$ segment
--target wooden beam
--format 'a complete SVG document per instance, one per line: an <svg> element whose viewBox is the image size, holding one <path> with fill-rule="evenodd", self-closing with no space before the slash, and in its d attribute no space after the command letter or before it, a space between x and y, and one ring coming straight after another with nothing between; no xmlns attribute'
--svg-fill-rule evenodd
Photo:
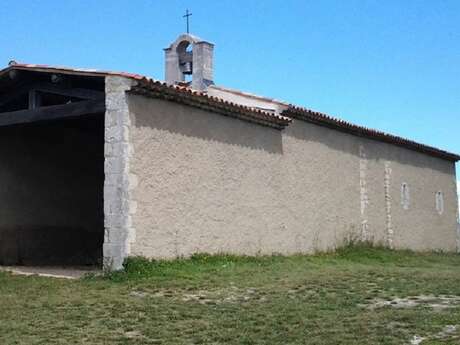
<svg viewBox="0 0 460 345"><path fill-rule="evenodd" d="M35 90L31 90L29 91L28 104L28 109L35 109L40 107L41 103L41 97L40 93Z"/></svg>
<svg viewBox="0 0 460 345"><path fill-rule="evenodd" d="M83 101L60 105L40 107L35 109L23 110L0 113L0 126L7 126L17 124L29 123L56 119L77 117L79 116L88 115L105 112L105 104L104 100L91 100L87 101Z"/></svg>
<svg viewBox="0 0 460 345"><path fill-rule="evenodd" d="M43 83L34 86L35 89L43 93L48 93L66 96L83 99L91 100L104 99L104 92L90 89L78 88L60 88L53 84L47 83Z"/></svg>
<svg viewBox="0 0 460 345"><path fill-rule="evenodd" d="M11 102L28 93L32 90L38 91L44 93L48 93L82 99L91 100L103 99L105 96L104 92L90 89L80 88L64 88L57 85L50 83L43 82L39 83L25 84L18 87L12 88L11 92L0 96L0 107L5 105Z"/></svg>

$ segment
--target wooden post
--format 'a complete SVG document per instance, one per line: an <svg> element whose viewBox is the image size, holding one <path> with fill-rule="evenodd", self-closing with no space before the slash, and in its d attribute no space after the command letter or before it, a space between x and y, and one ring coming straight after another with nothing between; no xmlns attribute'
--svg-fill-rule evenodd
<svg viewBox="0 0 460 345"><path fill-rule="evenodd" d="M33 89L29 91L29 99L28 108L31 109L35 109L41 106L41 96L37 90Z"/></svg>

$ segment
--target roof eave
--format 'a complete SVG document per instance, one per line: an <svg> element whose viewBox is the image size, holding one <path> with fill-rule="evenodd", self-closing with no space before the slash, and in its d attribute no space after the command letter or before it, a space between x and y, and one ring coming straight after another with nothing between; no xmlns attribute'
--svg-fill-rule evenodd
<svg viewBox="0 0 460 345"><path fill-rule="evenodd" d="M122 72L110 71L106 71L91 69L78 69L67 67L55 66L41 65L29 64L17 63L9 66L5 68L0 70L0 77L13 70L20 70L33 72L54 73L62 74L67 75L73 75L95 77L116 76L129 78L137 80L144 78L144 76L137 74Z"/></svg>
<svg viewBox="0 0 460 345"><path fill-rule="evenodd" d="M189 88L171 85L146 78L138 81L138 84L132 87L128 92L134 94L176 102L205 110L209 110L220 114L265 126L281 130L290 124L292 120L291 118L266 112L242 105L226 101L220 98L210 96L202 92L192 90Z"/></svg>
<svg viewBox="0 0 460 345"><path fill-rule="evenodd" d="M449 152L433 147L379 131L352 124L348 122L331 117L325 114L313 111L308 109L290 105L287 109L282 112L281 115L296 119L301 120L330 128L343 132L373 140L384 142L440 158L454 162L460 161L460 155Z"/></svg>

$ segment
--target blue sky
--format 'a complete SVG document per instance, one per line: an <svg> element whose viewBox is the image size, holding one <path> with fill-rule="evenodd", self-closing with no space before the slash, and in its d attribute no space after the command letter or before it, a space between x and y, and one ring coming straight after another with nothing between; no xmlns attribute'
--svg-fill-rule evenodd
<svg viewBox="0 0 460 345"><path fill-rule="evenodd" d="M451 151L460 153L460 1L389 0L385 1L306 1L282 0L261 1L221 0L217 1L91 0L45 0L25 2L2 0L0 10L0 65L5 65L12 59L23 62L63 65L135 72L163 79L163 49L186 29L182 15L187 7L192 11L191 32L215 43L215 80L217 84L274 97L334 115L359 124L379 129Z"/></svg>

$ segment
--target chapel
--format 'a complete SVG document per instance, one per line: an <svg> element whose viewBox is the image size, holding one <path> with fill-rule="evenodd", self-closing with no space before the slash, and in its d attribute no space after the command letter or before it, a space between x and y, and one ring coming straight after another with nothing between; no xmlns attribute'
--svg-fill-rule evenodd
<svg viewBox="0 0 460 345"><path fill-rule="evenodd" d="M164 50L165 74L163 81L136 74L10 62L0 74L0 265L98 265L108 270L119 270L128 256L170 259L200 253L226 253L246 255L311 253L333 250L351 241L364 241L399 249L456 251L459 247L457 228L458 207L455 164L460 158L457 154L348 122L308 108L218 85L214 81L214 44L190 34L182 34Z"/></svg>

